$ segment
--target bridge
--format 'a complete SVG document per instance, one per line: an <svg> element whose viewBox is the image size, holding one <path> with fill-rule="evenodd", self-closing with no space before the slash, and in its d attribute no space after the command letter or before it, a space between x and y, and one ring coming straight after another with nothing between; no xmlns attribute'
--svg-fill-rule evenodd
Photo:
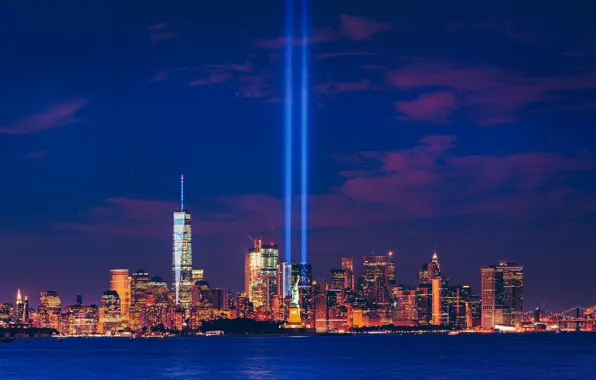
<svg viewBox="0 0 596 380"><path fill-rule="evenodd" d="M596 331L596 305L586 308L581 306L577 306L561 312L551 312L547 310L542 310L538 308L534 310L523 313L522 320L522 326L529 329L533 326L536 328L541 325L552 328L556 327L557 329L581 331Z"/></svg>

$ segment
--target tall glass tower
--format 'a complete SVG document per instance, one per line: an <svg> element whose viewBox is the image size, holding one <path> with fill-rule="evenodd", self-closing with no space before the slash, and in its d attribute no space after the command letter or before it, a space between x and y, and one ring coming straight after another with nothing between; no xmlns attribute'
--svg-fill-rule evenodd
<svg viewBox="0 0 596 380"><path fill-rule="evenodd" d="M173 236L172 285L173 297L175 305L183 307L187 312L190 310L191 302L192 278L192 247L191 224L191 214L184 208L183 199L183 174L181 177L181 202L180 207L173 215L174 219Z"/></svg>

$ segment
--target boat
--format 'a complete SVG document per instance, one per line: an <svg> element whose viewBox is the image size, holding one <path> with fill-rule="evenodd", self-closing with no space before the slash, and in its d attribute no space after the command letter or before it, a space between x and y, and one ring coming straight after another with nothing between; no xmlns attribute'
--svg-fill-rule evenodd
<svg viewBox="0 0 596 380"><path fill-rule="evenodd" d="M457 335L461 332L457 331L451 331L447 334L450 335Z"/></svg>
<svg viewBox="0 0 596 380"><path fill-rule="evenodd" d="M14 341L16 339L13 337L9 337L7 336L0 339L1 344L2 343L9 343Z"/></svg>
<svg viewBox="0 0 596 380"><path fill-rule="evenodd" d="M219 336L224 335L224 332L220 330L216 330L212 331L208 331L204 334L207 336Z"/></svg>

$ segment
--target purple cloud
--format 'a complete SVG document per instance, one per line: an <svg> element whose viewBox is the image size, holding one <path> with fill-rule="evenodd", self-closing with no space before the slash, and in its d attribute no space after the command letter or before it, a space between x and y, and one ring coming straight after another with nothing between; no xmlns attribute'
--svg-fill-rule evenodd
<svg viewBox="0 0 596 380"><path fill-rule="evenodd" d="M49 130L78 122L81 120L74 115L88 103L83 99L79 99L55 104L51 106L41 113L25 116L17 121L0 127L0 133L11 134L30 134L45 130Z"/></svg>

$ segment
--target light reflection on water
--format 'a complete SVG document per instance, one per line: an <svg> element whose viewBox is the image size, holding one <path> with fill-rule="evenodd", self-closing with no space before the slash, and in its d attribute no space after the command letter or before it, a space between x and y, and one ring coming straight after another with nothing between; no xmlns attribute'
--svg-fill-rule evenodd
<svg viewBox="0 0 596 380"><path fill-rule="evenodd" d="M224 379L338 379L385 378L450 379L469 378L498 379L503 377L533 379L565 379L592 378L596 370L596 334L575 334L472 335L451 336L434 334L407 336L384 335L366 336L309 337L305 339L245 337L180 338L163 341L155 339L138 339L133 342L123 339L66 339L59 343L52 339L39 339L27 344L26 339L0 345L0 379Z"/></svg>

